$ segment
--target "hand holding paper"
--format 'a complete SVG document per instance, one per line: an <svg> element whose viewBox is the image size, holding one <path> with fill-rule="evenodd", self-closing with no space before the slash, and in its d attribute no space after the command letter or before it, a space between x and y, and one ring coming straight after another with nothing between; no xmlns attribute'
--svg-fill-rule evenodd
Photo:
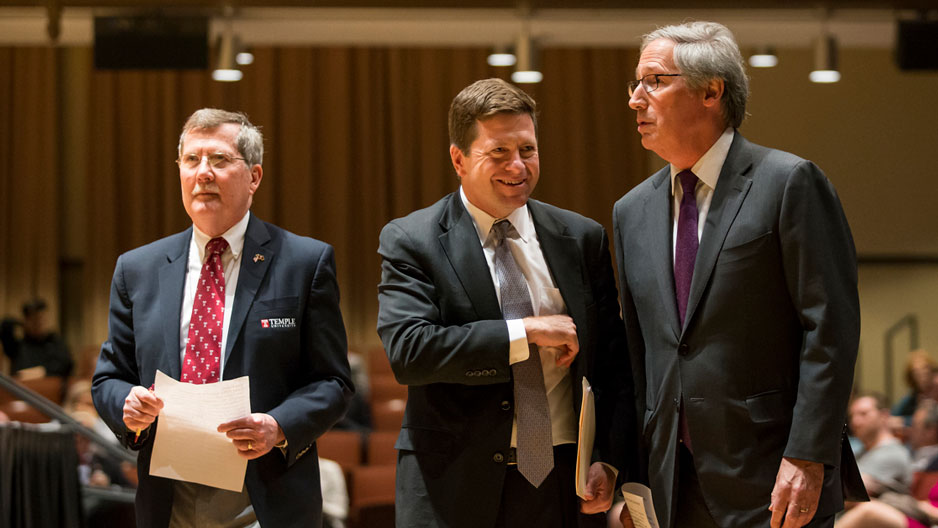
<svg viewBox="0 0 938 528"><path fill-rule="evenodd" d="M605 465L599 462L595 462L590 467L584 496L581 500L580 508L583 513L588 514L594 514L608 511L612 504L616 476L612 469Z"/></svg>
<svg viewBox="0 0 938 528"><path fill-rule="evenodd" d="M651 491L647 486L634 482L625 483L621 488L621 492L625 500L625 504L620 519L624 527L645 528L659 528L658 522L654 508Z"/></svg>
<svg viewBox="0 0 938 528"><path fill-rule="evenodd" d="M136 431L139 437L139 432L149 427L155 420L163 407L163 401L152 392L141 386L134 386L125 399L123 410L123 421L128 430Z"/></svg>
<svg viewBox="0 0 938 528"><path fill-rule="evenodd" d="M239 455L249 460L262 456L268 452L277 444L285 439L284 433L277 422L272 416L262 413L254 413L249 416L226 422L218 426L217 431L221 433L225 433L228 438L233 440Z"/></svg>
<svg viewBox="0 0 938 528"><path fill-rule="evenodd" d="M239 492L243 489L247 459L240 456L238 450L227 436L217 431L218 425L250 416L249 382L247 377L207 384L182 383L157 370L154 392L164 401L156 434L150 465L150 475L187 481Z"/></svg>

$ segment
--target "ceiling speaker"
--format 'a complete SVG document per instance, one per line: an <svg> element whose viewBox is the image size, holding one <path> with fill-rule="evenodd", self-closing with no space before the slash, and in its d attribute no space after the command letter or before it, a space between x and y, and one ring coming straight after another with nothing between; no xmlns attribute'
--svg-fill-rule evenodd
<svg viewBox="0 0 938 528"><path fill-rule="evenodd" d="M147 16L129 17L94 17L94 66L99 69L206 69L208 65L208 17Z"/></svg>

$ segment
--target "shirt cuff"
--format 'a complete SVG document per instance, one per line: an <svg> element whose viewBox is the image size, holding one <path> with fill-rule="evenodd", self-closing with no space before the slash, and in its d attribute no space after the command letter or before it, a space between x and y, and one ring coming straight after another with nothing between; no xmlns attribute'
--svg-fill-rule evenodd
<svg viewBox="0 0 938 528"><path fill-rule="evenodd" d="M506 321L508 329L510 342L509 359L509 364L512 365L528 359L530 352L523 321L522 319L514 319Z"/></svg>

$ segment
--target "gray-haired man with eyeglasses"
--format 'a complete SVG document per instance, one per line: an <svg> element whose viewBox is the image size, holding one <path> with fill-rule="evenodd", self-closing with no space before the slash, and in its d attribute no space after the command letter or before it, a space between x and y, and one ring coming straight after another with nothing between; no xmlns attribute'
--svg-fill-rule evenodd
<svg viewBox="0 0 938 528"><path fill-rule="evenodd" d="M136 514L138 527L305 527L322 525L322 503L315 440L342 417L353 394L332 249L325 243L291 233L256 218L249 209L262 178L263 137L244 114L204 108L189 117L180 136L177 159L184 207L193 224L190 228L119 256L112 282L108 340L103 344L93 381L93 399L100 414L124 445L139 451ZM230 449L249 461L241 492L227 491L198 483L151 476L149 466L163 401L151 390L157 369L182 382L207 383L249 376L251 415L214 426L232 441Z"/></svg>
<svg viewBox="0 0 938 528"><path fill-rule="evenodd" d="M842 434L858 345L859 314L855 249L848 224L833 187L817 166L794 155L752 144L736 131L745 115L749 84L737 44L727 27L708 21L661 28L644 36L635 80L627 88L643 145L670 163L617 201L613 217L623 315L635 379L644 477L652 489L658 518L663 527L833 526L833 515L844 506L841 471L856 467ZM627 510L621 517L625 526L632 526Z"/></svg>

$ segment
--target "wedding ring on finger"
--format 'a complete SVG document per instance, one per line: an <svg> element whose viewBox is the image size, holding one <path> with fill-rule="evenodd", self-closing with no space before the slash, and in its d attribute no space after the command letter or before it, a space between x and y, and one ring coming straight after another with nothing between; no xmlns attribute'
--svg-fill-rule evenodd
<svg viewBox="0 0 938 528"><path fill-rule="evenodd" d="M249 441L247 446L248 450L249 451L253 450L253 446L252 442Z"/></svg>

